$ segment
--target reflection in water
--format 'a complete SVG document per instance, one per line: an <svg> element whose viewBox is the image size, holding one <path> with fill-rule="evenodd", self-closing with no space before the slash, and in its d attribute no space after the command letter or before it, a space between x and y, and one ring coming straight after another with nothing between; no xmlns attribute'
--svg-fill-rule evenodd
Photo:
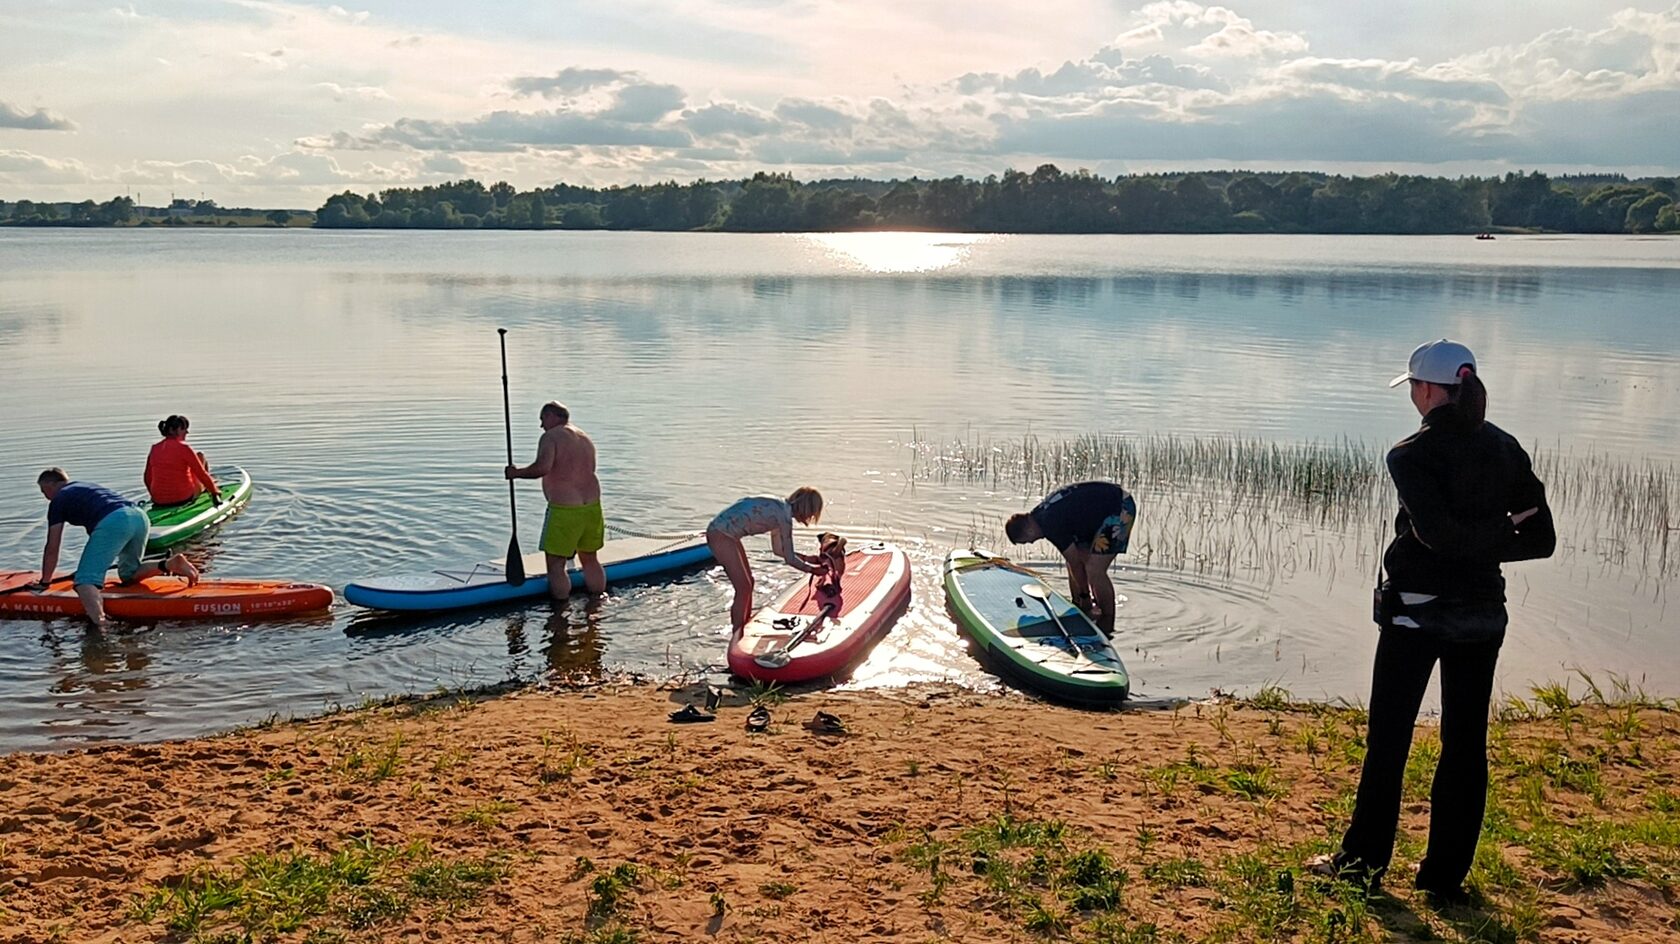
<svg viewBox="0 0 1680 944"><path fill-rule="evenodd" d="M147 687L145 672L151 661L140 642L139 633L119 628L102 631L89 629L84 631L80 654L80 664L87 674L81 686L73 682L61 691L79 688L98 693L132 691Z"/></svg>
<svg viewBox="0 0 1680 944"><path fill-rule="evenodd" d="M540 622L541 638L539 642L543 670L551 680L566 683L583 683L602 678L605 673L602 624L609 597L586 597L557 606L545 613L539 609L512 613L506 619L507 654L518 664L530 650L529 634L532 627Z"/></svg>
<svg viewBox="0 0 1680 944"><path fill-rule="evenodd" d="M577 621L572 607L564 607L551 614L547 624L547 640L544 648L545 662L548 672L557 679L572 681L584 681L602 676L604 649L601 631L601 617L604 601L599 598L590 598L584 604L582 619Z"/></svg>
<svg viewBox="0 0 1680 944"><path fill-rule="evenodd" d="M191 555L212 573L327 582L495 558L507 544L497 326L506 327L514 415L528 425L543 401L560 398L597 441L609 524L659 534L697 527L738 495L816 484L828 498L823 525L903 543L915 563L912 606L849 684L863 686L937 680L989 686L945 612L938 564L953 544L998 543L1003 519L1059 483L1008 477L931 479L923 473L956 441L983 451L1099 433L1188 440L1238 436L1260 445L1350 439L1373 451L1416 427L1404 396L1382 386L1421 338L1462 337L1484 361L1496 421L1550 457L1558 501L1601 510L1638 500L1637 475L1598 492L1580 469L1594 455L1638 468L1680 460L1680 273L1670 245L1621 240L1499 241L1465 265L1462 241L1421 239L1013 237L889 234L762 236L634 234L0 233L0 414L54 419L7 426L5 449L21 469L62 463L89 480L135 491L158 416L185 410L195 417L195 441L254 475L252 506ZM655 586L614 587L606 602L393 620L334 614L278 623L155 626L132 636L91 639L73 622L0 621L0 750L77 738L174 736L381 695L575 672L701 670L722 662L729 588L714 567ZM1330 517L1268 507L1232 517L1212 486L1115 467L1143 504L1138 549L1119 569L1124 648L1142 696L1283 684L1301 694L1364 697L1369 652L1368 569L1392 511L1383 501ZM1512 568L1513 633L1500 678L1513 691L1579 664L1630 673L1653 691L1676 694L1680 657L1664 607L1673 567L1611 517L1593 514L1555 561ZM0 489L0 555L22 567L39 558L45 509L33 489ZM798 576L753 547L766 596ZM526 546L534 546L539 492L520 485Z"/></svg>
<svg viewBox="0 0 1680 944"><path fill-rule="evenodd" d="M870 273L907 273L928 272L952 267L963 261L975 244L989 237L980 235L908 232L874 232L863 233L804 234L799 237L824 250L843 263L849 263Z"/></svg>

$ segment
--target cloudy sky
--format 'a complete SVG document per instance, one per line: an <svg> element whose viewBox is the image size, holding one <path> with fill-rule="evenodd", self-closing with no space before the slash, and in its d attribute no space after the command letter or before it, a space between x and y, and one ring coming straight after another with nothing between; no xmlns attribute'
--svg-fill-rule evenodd
<svg viewBox="0 0 1680 944"><path fill-rule="evenodd" d="M1519 168L1680 172L1680 3L1615 0L1384 0L1234 0L1235 6L1116 0L626 0L467 4L445 0L377 0L349 5L254 0L0 1L0 200L136 195L147 204L202 194L227 204L314 208L328 193L471 176L529 187L559 181L599 184L737 176L768 168L806 177L984 174L1051 161L1100 173L1221 167L1481 174Z"/></svg>

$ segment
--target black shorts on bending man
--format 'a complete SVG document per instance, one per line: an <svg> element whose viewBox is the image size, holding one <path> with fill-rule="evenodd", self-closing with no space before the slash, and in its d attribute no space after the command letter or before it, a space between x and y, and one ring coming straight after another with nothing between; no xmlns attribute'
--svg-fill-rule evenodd
<svg viewBox="0 0 1680 944"><path fill-rule="evenodd" d="M1115 592L1108 571L1116 556L1126 552L1136 512L1135 499L1121 487L1111 482L1091 481L1065 486L1048 496L1029 512L1014 515L1005 523L1009 541L1023 545L1043 538L1057 547L1067 561L1070 591L1075 604L1088 613L1105 634L1113 634L1115 615Z"/></svg>

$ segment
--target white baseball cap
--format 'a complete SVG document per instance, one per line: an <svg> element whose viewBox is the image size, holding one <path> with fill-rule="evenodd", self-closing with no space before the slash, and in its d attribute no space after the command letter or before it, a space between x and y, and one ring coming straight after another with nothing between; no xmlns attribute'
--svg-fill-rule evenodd
<svg viewBox="0 0 1680 944"><path fill-rule="evenodd" d="M1406 372L1396 377L1388 386L1394 387L1410 380L1418 380L1445 386L1453 386L1460 383L1459 370L1468 364L1474 371L1476 364L1474 355L1465 345L1445 338L1419 345L1411 354Z"/></svg>

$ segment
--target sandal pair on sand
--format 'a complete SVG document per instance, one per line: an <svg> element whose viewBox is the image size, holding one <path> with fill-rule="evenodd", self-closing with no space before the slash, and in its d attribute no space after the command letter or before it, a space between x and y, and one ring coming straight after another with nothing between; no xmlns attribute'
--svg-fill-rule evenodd
<svg viewBox="0 0 1680 944"><path fill-rule="evenodd" d="M819 735L843 735L848 733L843 721L833 714L819 710L812 719L801 726ZM750 733L762 733L767 731L771 718L771 713L762 705L754 708L746 720L746 730Z"/></svg>
<svg viewBox="0 0 1680 944"><path fill-rule="evenodd" d="M671 713L668 719L673 723L710 722L716 720L716 688L708 693L707 705L708 711L702 711L691 704ZM848 733L843 721L837 716L819 709L811 720L804 723L803 727L819 735L843 735ZM750 733L762 733L768 730L771 719L769 710L761 705L754 708L747 717L744 728Z"/></svg>

